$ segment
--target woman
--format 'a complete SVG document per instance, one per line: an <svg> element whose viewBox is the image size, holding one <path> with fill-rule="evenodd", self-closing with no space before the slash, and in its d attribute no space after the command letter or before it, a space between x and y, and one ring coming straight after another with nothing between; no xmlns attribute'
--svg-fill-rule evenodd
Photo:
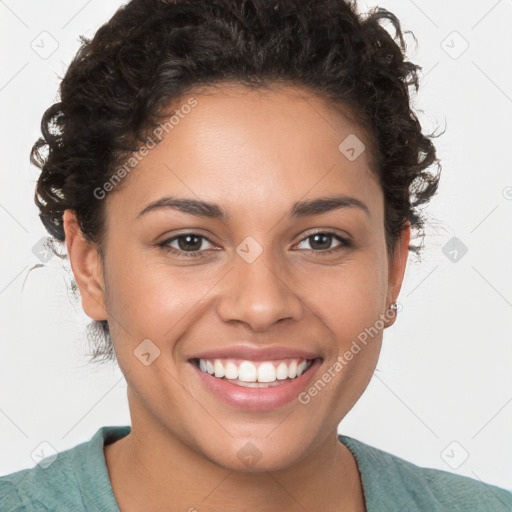
<svg viewBox="0 0 512 512"><path fill-rule="evenodd" d="M131 427L102 427L91 440L35 467L0 478L1 510L203 511L276 510L397 511L512 510L512 495L506 490L461 476L417 466L337 432L337 426L365 391L377 363L384 329L394 324L408 253L421 249L410 244L412 229L421 234L423 220L418 210L437 192L439 175L428 170L438 160L431 139L424 135L409 103L409 86L417 86L417 66L404 60L404 44L398 20L389 12L377 9L365 20L343 0L233 0L193 1L133 0L115 14L78 53L61 83L61 101L48 109L42 120L43 137L33 147L32 159L42 170L35 196L42 221L52 236L65 243L84 309L104 340L96 355L116 358L127 382ZM381 19L393 22L400 45L380 26Z"/></svg>

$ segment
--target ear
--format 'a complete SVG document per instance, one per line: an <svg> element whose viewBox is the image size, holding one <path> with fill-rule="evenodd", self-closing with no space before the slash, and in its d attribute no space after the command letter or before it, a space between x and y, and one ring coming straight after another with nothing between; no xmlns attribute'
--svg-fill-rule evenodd
<svg viewBox="0 0 512 512"><path fill-rule="evenodd" d="M65 241L72 270L78 287L80 291L82 306L85 313L94 320L100 321L107 319L105 304L105 288L103 276L103 268L100 256L96 248L85 239L78 223L75 212L69 209L63 213L63 225L65 233Z"/></svg>
<svg viewBox="0 0 512 512"><path fill-rule="evenodd" d="M402 230L400 238L396 242L392 257L389 262L388 273L388 290L386 306L388 311L391 304L397 301L401 288L408 258L411 226L410 222L407 222L406 227ZM396 310L393 315L386 315L386 327L389 327L395 323L397 315Z"/></svg>

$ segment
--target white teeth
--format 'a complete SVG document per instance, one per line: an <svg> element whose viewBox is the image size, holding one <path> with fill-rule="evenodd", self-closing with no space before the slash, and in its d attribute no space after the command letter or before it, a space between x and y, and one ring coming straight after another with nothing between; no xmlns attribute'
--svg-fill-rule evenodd
<svg viewBox="0 0 512 512"><path fill-rule="evenodd" d="M305 370L308 362L304 361L300 363L297 368L297 377L301 375Z"/></svg>
<svg viewBox="0 0 512 512"><path fill-rule="evenodd" d="M283 380L288 378L288 368L286 364L287 363L281 362L278 366L276 370L276 378L279 380Z"/></svg>
<svg viewBox="0 0 512 512"><path fill-rule="evenodd" d="M274 382L276 379L276 369L273 364L269 362L265 362L260 365L257 371L258 381L262 383Z"/></svg>
<svg viewBox="0 0 512 512"><path fill-rule="evenodd" d="M214 365L215 377L220 378L224 377L225 373L225 371L223 366L221 362L218 359L214 361Z"/></svg>
<svg viewBox="0 0 512 512"><path fill-rule="evenodd" d="M245 382L257 382L257 371L256 367L252 362L248 361L243 361L239 367L239 371L238 380Z"/></svg>
<svg viewBox="0 0 512 512"><path fill-rule="evenodd" d="M213 360L199 359L199 367L202 372L207 373L217 378L222 378L245 383L270 383L270 384L289 379L293 379L302 375L311 365L313 361L297 358L295 359L287 359L287 362L283 361L279 362L267 361L254 363L246 360L237 365L233 360L227 360L217 359Z"/></svg>
<svg viewBox="0 0 512 512"><path fill-rule="evenodd" d="M231 379L233 380L238 378L238 368L235 364L231 362L227 362L225 365L225 378L227 379Z"/></svg>
<svg viewBox="0 0 512 512"><path fill-rule="evenodd" d="M292 361L290 365L288 367L288 377L291 378L295 378L297 375L297 365L296 361Z"/></svg>

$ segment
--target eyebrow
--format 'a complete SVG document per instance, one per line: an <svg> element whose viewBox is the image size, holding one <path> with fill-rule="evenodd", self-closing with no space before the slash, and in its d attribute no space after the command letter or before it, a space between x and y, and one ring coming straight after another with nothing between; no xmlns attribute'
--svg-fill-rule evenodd
<svg viewBox="0 0 512 512"><path fill-rule="evenodd" d="M137 215L136 219L152 211L160 209L173 209L183 213L201 217L223 220L227 220L229 216L225 210L218 204L192 199L178 198L167 196L150 203ZM313 200L296 202L288 214L289 217L294 218L319 215L335 210L345 208L355 208L363 211L370 217L369 208L360 200L356 198L348 196L336 196L332 197L317 198Z"/></svg>

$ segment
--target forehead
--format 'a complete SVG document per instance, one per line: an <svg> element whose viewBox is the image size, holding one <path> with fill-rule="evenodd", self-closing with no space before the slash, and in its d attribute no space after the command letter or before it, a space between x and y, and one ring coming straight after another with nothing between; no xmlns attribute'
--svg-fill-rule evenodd
<svg viewBox="0 0 512 512"><path fill-rule="evenodd" d="M207 87L191 89L172 105L164 122L172 118L172 122L158 132L162 140L142 158L123 184L122 197L130 204L130 215L150 201L157 199L166 193L183 197L193 197L226 204L225 209L229 210L230 204L249 207L249 202L268 205L270 199L283 203L329 194L334 191L357 196L366 202L374 203L380 189L371 167L370 142L363 131L329 103L305 89L288 86L276 86L271 89L251 89L238 85L225 85L221 87Z"/></svg>

